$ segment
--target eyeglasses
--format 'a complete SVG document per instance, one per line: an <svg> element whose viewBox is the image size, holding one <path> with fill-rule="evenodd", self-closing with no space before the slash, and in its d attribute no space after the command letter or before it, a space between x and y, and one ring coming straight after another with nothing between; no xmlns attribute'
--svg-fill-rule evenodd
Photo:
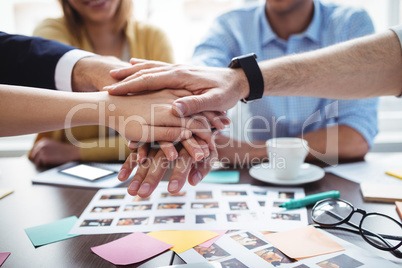
<svg viewBox="0 0 402 268"><path fill-rule="evenodd" d="M363 237L363 239L371 245L381 250L390 251L395 256L402 259L402 252L397 249L402 245L402 224L390 217L386 215L378 213L368 213L363 210L354 208L349 202L338 199L326 199L316 203L312 210L312 220L322 228L326 228L339 229L359 234ZM359 225L357 225L349 221L355 212L362 214L362 218ZM354 228L355 230L334 226L346 224Z"/></svg>

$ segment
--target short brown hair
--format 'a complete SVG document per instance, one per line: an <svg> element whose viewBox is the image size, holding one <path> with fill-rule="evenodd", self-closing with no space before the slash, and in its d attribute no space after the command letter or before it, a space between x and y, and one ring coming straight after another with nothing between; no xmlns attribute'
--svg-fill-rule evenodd
<svg viewBox="0 0 402 268"><path fill-rule="evenodd" d="M63 10L65 20L68 28L70 32L73 36L77 36L78 41L82 41L83 25L83 21L80 15L70 4L68 0L59 0ZM115 27L115 31L119 31L124 30L126 26L128 21L132 15L132 11L133 5L132 0L121 0L120 4L116 11L114 19Z"/></svg>

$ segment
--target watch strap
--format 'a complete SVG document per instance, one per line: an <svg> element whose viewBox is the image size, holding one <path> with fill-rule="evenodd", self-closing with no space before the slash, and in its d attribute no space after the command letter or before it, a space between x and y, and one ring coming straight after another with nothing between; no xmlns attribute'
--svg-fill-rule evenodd
<svg viewBox="0 0 402 268"><path fill-rule="evenodd" d="M242 68L246 76L249 83L250 92L248 97L241 101L246 103L252 101L257 100L262 98L264 90L264 83L261 71L257 62L257 57L255 53L249 54L233 58L231 62L228 67L233 68Z"/></svg>

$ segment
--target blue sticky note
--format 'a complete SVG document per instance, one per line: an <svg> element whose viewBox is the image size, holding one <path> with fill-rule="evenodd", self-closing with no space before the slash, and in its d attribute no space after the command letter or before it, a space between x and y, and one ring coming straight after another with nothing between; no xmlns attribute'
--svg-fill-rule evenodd
<svg viewBox="0 0 402 268"><path fill-rule="evenodd" d="M202 182L209 183L238 183L239 181L240 176L238 171L211 171L202 181Z"/></svg>
<svg viewBox="0 0 402 268"><path fill-rule="evenodd" d="M80 235L70 235L68 234L78 219L75 215L67 218L50 223L25 229L25 231L33 244L36 247L56 242Z"/></svg>

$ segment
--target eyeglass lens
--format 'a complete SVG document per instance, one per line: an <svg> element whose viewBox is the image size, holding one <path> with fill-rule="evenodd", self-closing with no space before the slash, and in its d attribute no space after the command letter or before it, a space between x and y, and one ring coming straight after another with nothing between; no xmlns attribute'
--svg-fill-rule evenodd
<svg viewBox="0 0 402 268"><path fill-rule="evenodd" d="M326 225L334 225L338 224L350 215L353 211L353 207L347 203L339 200L329 200L321 203L316 206L312 212L312 217L315 222L319 224Z"/></svg>
<svg viewBox="0 0 402 268"><path fill-rule="evenodd" d="M394 220L380 214L371 214L366 216L363 220L361 224L361 232L364 237L369 243L378 248L385 249L396 247L401 243L402 229L400 225ZM398 239L394 237L400 237Z"/></svg>
<svg viewBox="0 0 402 268"><path fill-rule="evenodd" d="M367 242L380 249L390 250L390 248L394 248L401 244L402 230L401 225L393 219L381 214L371 213L363 217L361 224L361 233ZM338 225L353 213L354 209L350 204L340 200L328 200L317 204L312 211L312 219L317 223L322 225L331 226Z"/></svg>

